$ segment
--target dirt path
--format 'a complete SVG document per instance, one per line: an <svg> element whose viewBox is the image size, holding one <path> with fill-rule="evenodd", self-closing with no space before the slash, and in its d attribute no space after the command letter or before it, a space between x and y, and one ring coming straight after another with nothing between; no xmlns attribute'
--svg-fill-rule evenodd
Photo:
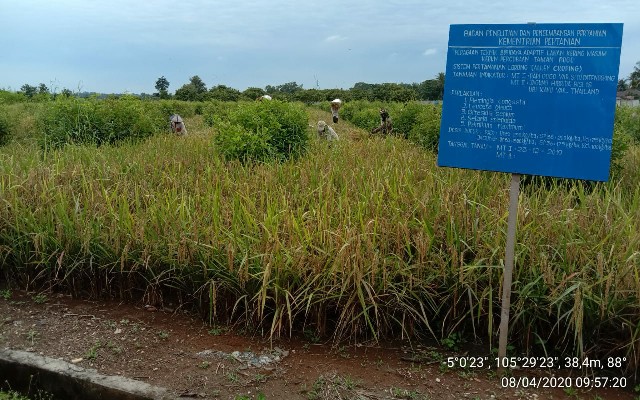
<svg viewBox="0 0 640 400"><path fill-rule="evenodd" d="M441 361L451 354L441 349L416 346L411 351L401 345L365 344L337 346L316 343L313 337L273 341L241 335L225 328L207 326L196 316L177 310L104 302L78 301L65 296L27 293L3 290L0 297L0 347L30 351L71 362L83 367L93 368L104 374L124 376L167 388L177 395L189 398L222 399L587 399L634 399L630 391L586 391L551 389L528 390L502 388L498 378L492 370L448 369L441 366Z"/></svg>

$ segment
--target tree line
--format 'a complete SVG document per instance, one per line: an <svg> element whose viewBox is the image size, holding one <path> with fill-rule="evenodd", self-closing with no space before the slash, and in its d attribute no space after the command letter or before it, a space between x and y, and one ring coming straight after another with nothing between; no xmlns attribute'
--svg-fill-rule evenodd
<svg viewBox="0 0 640 400"><path fill-rule="evenodd" d="M433 79L428 79L419 83L382 83L378 84L359 82L349 89L304 89L302 85L295 82L290 82L278 85L268 85L264 88L250 87L243 91L221 84L208 88L204 81L197 75L190 77L189 82L176 89L174 95L169 92L170 83L163 75L155 81L156 92L152 94L143 93L137 96L144 98L177 99L175 100L194 101L219 100L224 101L253 100L266 94L278 99L290 101L301 101L307 103L319 102L339 98L347 101L360 100L391 102L406 102L414 100L429 101L441 101L444 95L445 73L440 71ZM96 93L83 92L74 94L71 90L65 88L59 93L52 92L43 82L38 85L24 84L17 93L33 100L55 97L59 95L67 97L74 95L80 97L87 97ZM628 77L619 79L617 86L617 91L625 91L631 89L640 90L640 60Z"/></svg>
<svg viewBox="0 0 640 400"><path fill-rule="evenodd" d="M291 101L301 101L307 103L318 102L338 98L346 100L394 101L403 102L414 100L442 100L444 92L445 73L439 73L434 79L426 80L420 83L387 83L375 84L359 82L349 89L304 89L303 85L294 82L290 82L278 85L268 85L264 88L250 87L243 91L221 84L208 88L202 79L197 75L190 78L189 82L177 89L172 96L169 92L170 82L163 76L157 79L155 87L157 91L153 96L163 99L173 98L178 100L192 101L220 100L225 101L254 100L266 94L274 98Z"/></svg>

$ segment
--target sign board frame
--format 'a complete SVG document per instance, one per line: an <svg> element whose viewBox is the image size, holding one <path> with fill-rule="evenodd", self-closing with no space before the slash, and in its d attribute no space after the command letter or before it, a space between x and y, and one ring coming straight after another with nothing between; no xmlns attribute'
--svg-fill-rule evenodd
<svg viewBox="0 0 640 400"><path fill-rule="evenodd" d="M562 24L483 24L451 25L450 29L444 97L438 156L438 165L451 167L601 181L608 181L613 135L613 126L623 25L618 23Z"/></svg>

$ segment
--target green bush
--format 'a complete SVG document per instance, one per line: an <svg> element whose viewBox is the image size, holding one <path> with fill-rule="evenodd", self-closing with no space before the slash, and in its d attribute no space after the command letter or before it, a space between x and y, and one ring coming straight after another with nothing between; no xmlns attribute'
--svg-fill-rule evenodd
<svg viewBox="0 0 640 400"><path fill-rule="evenodd" d="M251 131L246 129L239 125L223 122L217 126L220 128L218 133L214 138L214 143L226 160L239 160L244 162L251 161L266 161L272 159L274 155L273 147L268 143L269 135L260 130Z"/></svg>
<svg viewBox="0 0 640 400"><path fill-rule="evenodd" d="M623 170L623 159L625 154L629 147L629 144L634 140L632 134L631 136L628 130L629 128L619 123L614 123L614 127L611 152L610 173L610 177L616 176Z"/></svg>
<svg viewBox="0 0 640 400"><path fill-rule="evenodd" d="M204 121L206 125L211 127L220 125L220 123L225 122L229 120L229 115L233 109L237 108L238 103L234 102L226 102L218 100L209 100L211 101L204 102L202 108L202 113Z"/></svg>
<svg viewBox="0 0 640 400"><path fill-rule="evenodd" d="M388 111L393 124L393 131L395 135L405 138L412 136L413 141L429 149L434 149L433 141L435 136L436 143L435 147L437 147L437 140L439 133L433 132L435 119L437 119L437 129L439 130L440 107L429 104L422 104L415 102L402 103L394 102L387 103L363 101L360 100L347 103L340 111L341 117L362 129L370 131L380 125L380 109L384 108ZM417 125L427 122L427 127L417 127Z"/></svg>
<svg viewBox="0 0 640 400"><path fill-rule="evenodd" d="M439 139L441 116L441 107L436 105L432 105L424 105L424 109L417 116L415 123L409 132L408 139L413 142L430 151L437 152Z"/></svg>
<svg viewBox="0 0 640 400"><path fill-rule="evenodd" d="M0 104L14 104L18 103L25 102L28 100L26 96L22 93L17 93L4 90L0 90Z"/></svg>
<svg viewBox="0 0 640 400"><path fill-rule="evenodd" d="M397 116L392 119L395 134L408 139L409 134L417 122L419 115L425 111L425 106L416 102L411 102L397 112Z"/></svg>
<svg viewBox="0 0 640 400"><path fill-rule="evenodd" d="M383 103L360 100L349 102L343 105L339 112L340 118L350 122L358 127L369 131L379 125L380 120L379 111Z"/></svg>
<svg viewBox="0 0 640 400"><path fill-rule="evenodd" d="M358 127L365 130L369 132L380 125L380 108L366 108L361 110L355 111L349 121Z"/></svg>
<svg viewBox="0 0 640 400"><path fill-rule="evenodd" d="M99 146L103 144L115 144L126 141L143 139L152 135L161 130L165 124L146 110L141 101L132 97L126 96L119 99L113 98L102 100L94 99L81 99L73 98L56 100L47 106L39 120L39 128L41 132L41 147L46 149L59 148L67 144L93 144Z"/></svg>
<svg viewBox="0 0 640 400"><path fill-rule="evenodd" d="M193 116L197 114L197 110L198 106L202 107L201 103L185 101L175 100L161 100L158 102L153 102L157 104L159 113L164 117L167 123L168 123L170 115L177 114L184 118L188 118Z"/></svg>
<svg viewBox="0 0 640 400"><path fill-rule="evenodd" d="M221 152L227 158L237 158L245 161L249 159L263 161L269 158L273 158L283 160L303 154L306 150L309 139L307 128L308 118L305 108L300 104L273 100L269 101L239 103L235 109L229 111L226 122L221 120L215 141Z"/></svg>
<svg viewBox="0 0 640 400"><path fill-rule="evenodd" d="M615 121L614 123L616 128L625 132L636 143L640 143L640 109L631 107L617 106L615 113Z"/></svg>

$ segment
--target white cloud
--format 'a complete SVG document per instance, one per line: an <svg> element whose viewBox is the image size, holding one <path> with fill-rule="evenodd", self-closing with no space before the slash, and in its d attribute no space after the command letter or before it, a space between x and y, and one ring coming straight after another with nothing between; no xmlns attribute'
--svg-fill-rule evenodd
<svg viewBox="0 0 640 400"><path fill-rule="evenodd" d="M340 35L333 35L326 38L325 39L326 42L331 42L347 40L345 39L347 38Z"/></svg>
<svg viewBox="0 0 640 400"><path fill-rule="evenodd" d="M181 86L190 76L198 74L209 84L224 84L239 88L295 81L308 87L316 87L316 74L325 88L356 82L421 81L442 71L446 64L447 42L451 24L552 22L621 22L625 24L619 75L626 78L640 58L640 8L637 0L566 0L514 1L514 7L504 7L504 2L480 0L396 0L381 2L372 8L368 0L341 1L331 0L300 2L294 6L285 0L246 0L242 2L215 2L204 0L183 0L178 7L174 0L157 0L153 2L64 0L49 2L38 0L0 0L0 11L11 10L11 17L0 23L0 47L13 56L0 58L0 87L18 88L25 83L49 82L57 78L60 86L74 89L81 80L88 91L117 92L123 90L153 92L153 84L158 76L165 75L172 83L171 90ZM338 80L334 64L320 61L339 53L344 58ZM293 54L297 61L284 72L282 61ZM206 73L213 70L219 75L214 83ZM266 65L259 74L255 74L255 65ZM388 62L374 63L370 61L381 57Z"/></svg>

